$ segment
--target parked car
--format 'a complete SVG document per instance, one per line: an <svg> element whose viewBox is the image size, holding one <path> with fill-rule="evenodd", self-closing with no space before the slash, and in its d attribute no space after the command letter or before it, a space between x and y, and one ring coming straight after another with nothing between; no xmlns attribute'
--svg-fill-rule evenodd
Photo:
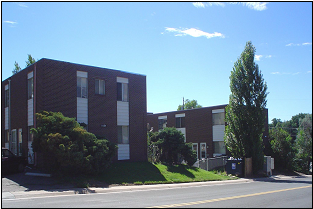
<svg viewBox="0 0 313 209"><path fill-rule="evenodd" d="M26 157L18 156L17 156L10 151L9 149L2 147L2 161L1 165L2 169L2 173L9 173L18 172L22 172L25 170L25 166L26 166L28 162Z"/></svg>

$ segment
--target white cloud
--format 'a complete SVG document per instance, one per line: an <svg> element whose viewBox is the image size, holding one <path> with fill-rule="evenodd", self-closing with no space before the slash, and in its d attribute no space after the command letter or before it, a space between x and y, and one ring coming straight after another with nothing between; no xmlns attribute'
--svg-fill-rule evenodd
<svg viewBox="0 0 313 209"><path fill-rule="evenodd" d="M10 27L16 27L14 26L18 23L17 22L11 21L3 21L3 23L5 23L9 24Z"/></svg>
<svg viewBox="0 0 313 209"><path fill-rule="evenodd" d="M166 27L165 31L170 32L176 33L175 36L182 36L189 35L193 37L199 37L203 36L209 39L209 38L218 37L224 38L224 35L220 33L216 32L212 33L205 32L194 28L176 28L172 28Z"/></svg>
<svg viewBox="0 0 313 209"><path fill-rule="evenodd" d="M257 10L258 11L262 11L267 9L266 4L268 3L264 2L242 2L241 4L245 5L246 6L251 9Z"/></svg>
<svg viewBox="0 0 313 209"><path fill-rule="evenodd" d="M17 24L17 22L11 21L3 21L4 23L13 24L11 25Z"/></svg>
<svg viewBox="0 0 313 209"><path fill-rule="evenodd" d="M25 3L21 2L16 3L19 5L17 6L28 8L28 7Z"/></svg>
<svg viewBox="0 0 313 209"><path fill-rule="evenodd" d="M267 6L268 2L229 2L226 4L240 4L254 10L261 11L265 10L267 9L266 4ZM204 2L206 3L200 2L194 2L193 5L198 8L203 8L211 6L220 6L224 7L225 5L225 3L221 2Z"/></svg>
<svg viewBox="0 0 313 209"><path fill-rule="evenodd" d="M310 42L306 42L301 44L297 43L299 44L290 43L285 46L299 46L312 45L312 43Z"/></svg>
<svg viewBox="0 0 313 209"><path fill-rule="evenodd" d="M261 57L263 57L263 55L255 55L255 59L256 61L260 61Z"/></svg>
<svg viewBox="0 0 313 209"><path fill-rule="evenodd" d="M313 72L311 71L307 71L308 74Z"/></svg>
<svg viewBox="0 0 313 209"><path fill-rule="evenodd" d="M271 55L264 55L266 56L262 55L255 55L255 59L256 61L260 61L262 57L266 58L270 58L273 56Z"/></svg>
<svg viewBox="0 0 313 209"><path fill-rule="evenodd" d="M193 3L192 3L195 7L199 8L203 8L206 6L201 2L195 2Z"/></svg>
<svg viewBox="0 0 313 209"><path fill-rule="evenodd" d="M301 73L299 72L294 73L286 72L271 72L271 74L278 75L297 75Z"/></svg>

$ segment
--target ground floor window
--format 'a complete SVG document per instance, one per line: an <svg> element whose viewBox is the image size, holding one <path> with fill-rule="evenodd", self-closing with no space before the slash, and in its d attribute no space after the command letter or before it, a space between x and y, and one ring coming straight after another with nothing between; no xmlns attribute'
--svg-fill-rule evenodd
<svg viewBox="0 0 313 209"><path fill-rule="evenodd" d="M118 126L118 144L129 144L129 127L127 126Z"/></svg>
<svg viewBox="0 0 313 209"><path fill-rule="evenodd" d="M197 159L199 157L198 154L198 143L193 143L192 146L192 150L195 150L197 154Z"/></svg>

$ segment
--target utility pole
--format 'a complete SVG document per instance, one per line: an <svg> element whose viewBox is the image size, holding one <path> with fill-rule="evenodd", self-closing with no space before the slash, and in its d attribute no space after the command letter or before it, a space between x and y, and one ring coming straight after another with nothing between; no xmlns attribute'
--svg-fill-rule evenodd
<svg viewBox="0 0 313 209"><path fill-rule="evenodd" d="M183 96L183 101L182 110L184 110L184 98Z"/></svg>

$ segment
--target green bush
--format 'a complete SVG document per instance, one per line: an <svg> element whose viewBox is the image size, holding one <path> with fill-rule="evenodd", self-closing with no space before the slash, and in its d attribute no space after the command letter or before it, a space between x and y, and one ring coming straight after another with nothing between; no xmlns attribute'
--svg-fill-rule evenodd
<svg viewBox="0 0 313 209"><path fill-rule="evenodd" d="M116 152L117 146L104 139L97 139L95 135L87 131L73 118L66 117L61 113L43 111L36 114L37 128L33 128L32 132L34 135L34 140L32 144L33 150L42 154L47 161L48 158L50 162L46 162L47 167L45 168L50 172L68 174L91 174L101 172L110 165L112 158Z"/></svg>
<svg viewBox="0 0 313 209"><path fill-rule="evenodd" d="M182 160L186 161L188 165L192 166L196 162L197 158L196 152L192 150L192 146L191 143L184 143L185 139L183 134L175 128L171 127L167 127L159 132L149 134L148 143L148 147L156 147L154 156L150 158L157 158L157 161L159 161L170 164L179 164Z"/></svg>

